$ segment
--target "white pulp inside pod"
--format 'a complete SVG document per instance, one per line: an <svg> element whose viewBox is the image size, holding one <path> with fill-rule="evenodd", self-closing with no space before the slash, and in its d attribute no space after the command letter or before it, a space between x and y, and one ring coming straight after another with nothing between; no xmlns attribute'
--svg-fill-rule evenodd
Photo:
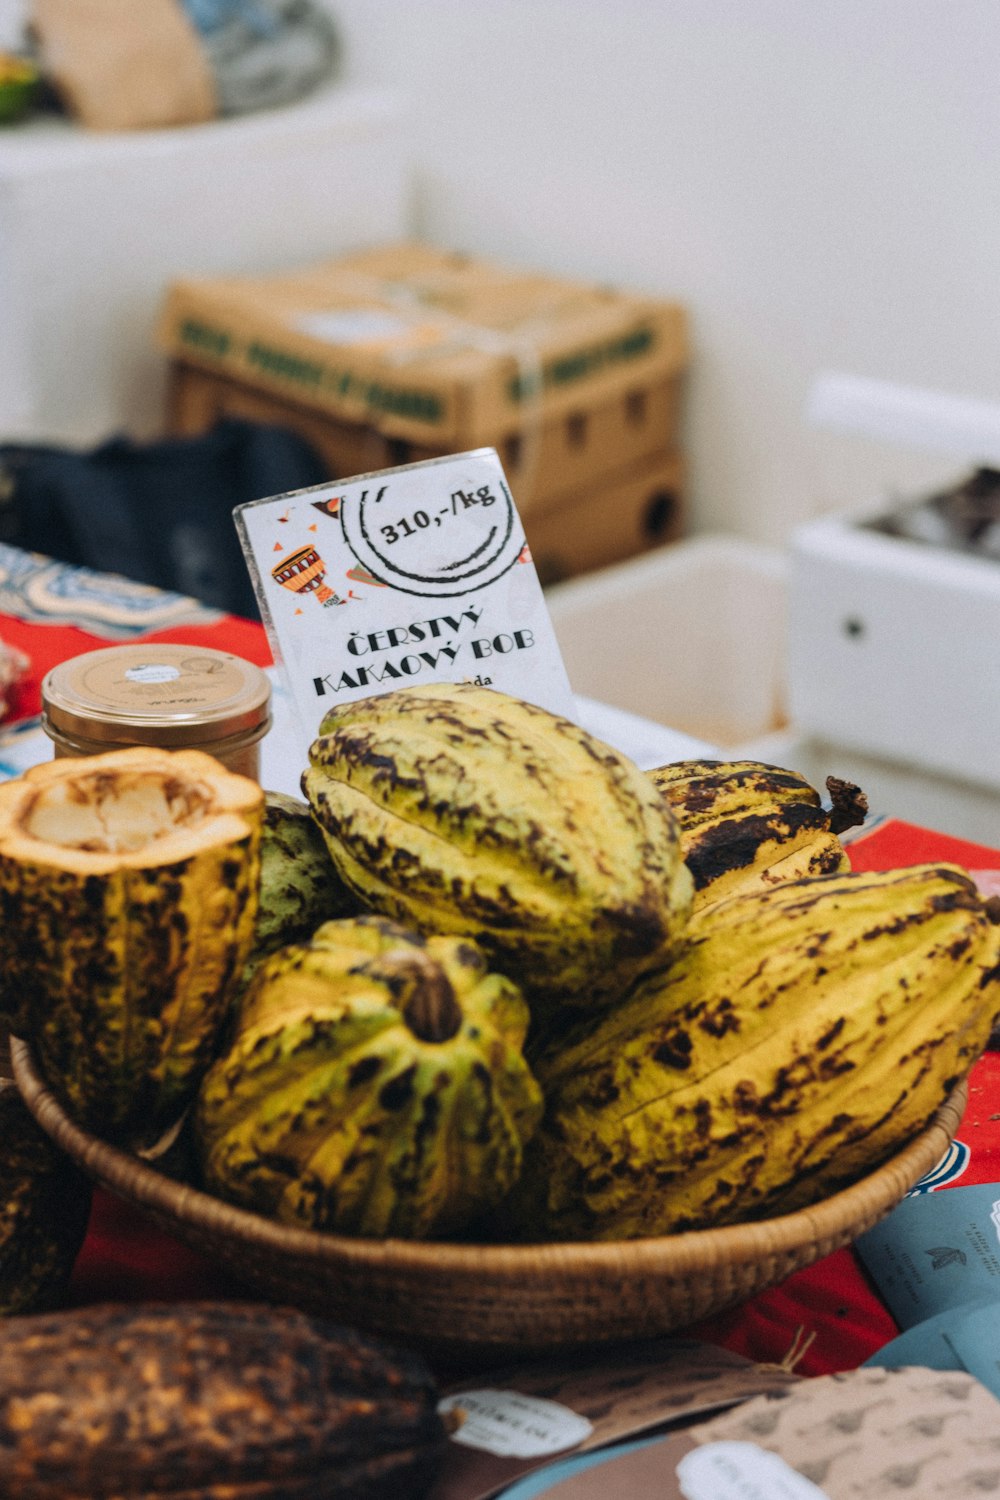
<svg viewBox="0 0 1000 1500"><path fill-rule="evenodd" d="M204 784L155 771L99 772L63 778L41 789L28 808L22 823L26 834L42 842L68 848L112 853L137 851L178 830L200 822L212 809L211 791Z"/></svg>

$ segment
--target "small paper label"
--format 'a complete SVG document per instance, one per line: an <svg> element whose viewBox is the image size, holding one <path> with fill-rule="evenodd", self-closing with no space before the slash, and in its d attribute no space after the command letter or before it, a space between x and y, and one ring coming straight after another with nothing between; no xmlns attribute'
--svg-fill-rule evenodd
<svg viewBox="0 0 1000 1500"><path fill-rule="evenodd" d="M131 682L162 684L168 682L175 681L181 673L177 667L168 665L144 665L127 669L124 675Z"/></svg>
<svg viewBox="0 0 1000 1500"><path fill-rule="evenodd" d="M293 327L310 337L335 345L346 347L397 348L404 344L423 348L441 341L441 331L426 322L416 323L390 311L361 307L301 314L293 320Z"/></svg>
<svg viewBox="0 0 1000 1500"><path fill-rule="evenodd" d="M284 672L299 724L302 764L325 712L340 703L422 683L467 681L494 688L575 720L577 711L553 627L516 508L495 450L483 449L240 505L234 514L274 656Z"/></svg>
<svg viewBox="0 0 1000 1500"><path fill-rule="evenodd" d="M583 1442L591 1433L593 1424L567 1407L546 1399L513 1391L485 1388L445 1397L439 1404L439 1411L446 1412L459 1408L465 1416L463 1422L451 1436L453 1442L503 1457L532 1458L556 1454Z"/></svg>
<svg viewBox="0 0 1000 1500"><path fill-rule="evenodd" d="M677 1475L682 1495L688 1500L828 1500L826 1493L791 1467L778 1455L748 1442L722 1441L709 1443L686 1454L677 1465Z"/></svg>

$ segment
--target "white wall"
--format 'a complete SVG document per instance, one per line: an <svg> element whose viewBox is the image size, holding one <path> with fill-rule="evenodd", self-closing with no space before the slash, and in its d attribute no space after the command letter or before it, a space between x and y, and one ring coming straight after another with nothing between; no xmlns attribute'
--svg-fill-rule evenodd
<svg viewBox="0 0 1000 1500"><path fill-rule="evenodd" d="M814 373L829 368L955 393L1000 400L1000 7L995 0L492 0L325 0L342 29L350 78L406 86L412 95L414 148L419 164L419 231L435 242L681 298L691 309L695 346L686 417L695 528L720 527L779 541L799 517L963 473L963 463L806 429L801 417Z"/></svg>
<svg viewBox="0 0 1000 1500"><path fill-rule="evenodd" d="M343 33L347 81L406 88L412 113L412 151L418 165L416 230L434 242L683 299L693 316L694 352L685 419L694 527L724 529L779 542L798 518L878 497L889 484L904 490L957 476L956 461L808 430L801 419L809 383L819 370L831 368L957 394L1000 400L1000 3L990 0L489 0L324 0ZM0 46L14 43L29 0L0 0Z"/></svg>

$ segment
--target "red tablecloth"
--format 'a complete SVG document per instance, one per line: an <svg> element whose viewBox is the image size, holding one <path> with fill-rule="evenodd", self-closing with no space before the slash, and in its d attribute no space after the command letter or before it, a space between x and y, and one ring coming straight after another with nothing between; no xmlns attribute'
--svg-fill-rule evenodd
<svg viewBox="0 0 1000 1500"><path fill-rule="evenodd" d="M165 626L154 594L127 584L130 608L116 614L113 604L117 583L97 575L81 575L100 586L77 592L57 586L66 571L0 546L0 639L23 650L33 663L27 679L11 696L10 721L39 712L38 684L48 667L77 653L123 639L163 640L205 645L233 651L262 666L272 660L262 626L181 603L170 611L178 618ZM780 1362L796 1351L795 1370L806 1375L853 1369L898 1333L898 1327L874 1291L852 1249L842 1249L725 1315L698 1324L689 1332L758 1360ZM111 1195L97 1191L86 1241L76 1263L70 1297L77 1304L109 1298L235 1296L248 1293L216 1266L150 1225L141 1215ZM924 861L951 860L973 871L1000 872L1000 851L889 818L865 828L848 846L853 868L875 870ZM960 1176L961 1185L1000 1181L1000 1053L987 1052L977 1064L969 1080L969 1103L958 1137L970 1151ZM142 606L145 593L151 594L145 617Z"/></svg>

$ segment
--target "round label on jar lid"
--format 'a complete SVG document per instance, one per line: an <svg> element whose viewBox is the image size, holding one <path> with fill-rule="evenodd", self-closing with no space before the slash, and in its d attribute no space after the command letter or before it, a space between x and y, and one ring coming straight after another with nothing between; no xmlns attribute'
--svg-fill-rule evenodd
<svg viewBox="0 0 1000 1500"><path fill-rule="evenodd" d="M208 648L168 644L119 646L86 653L53 668L42 685L43 706L52 725L61 731L112 743L125 739L171 744L197 745L261 726L268 716L271 690L267 675L258 667L230 653Z"/></svg>
<svg viewBox="0 0 1000 1500"><path fill-rule="evenodd" d="M127 682L156 683L163 683L175 681L181 674L181 668L173 665L163 665L155 663L141 663L126 669L124 675Z"/></svg>

